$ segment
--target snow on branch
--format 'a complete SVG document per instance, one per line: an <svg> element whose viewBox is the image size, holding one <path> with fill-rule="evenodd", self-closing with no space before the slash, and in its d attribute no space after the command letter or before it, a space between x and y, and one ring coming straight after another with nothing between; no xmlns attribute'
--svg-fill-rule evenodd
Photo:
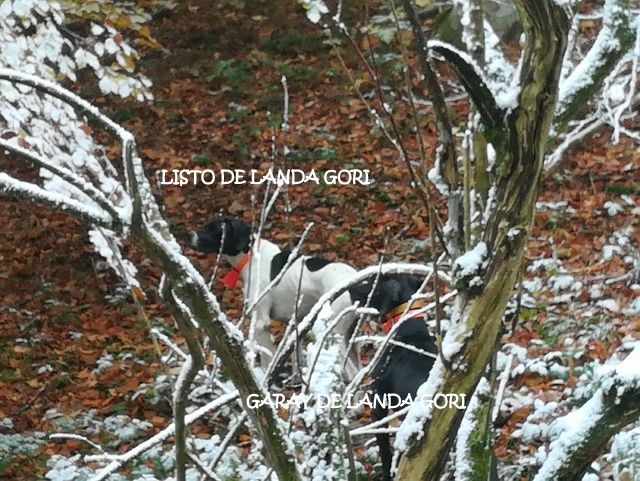
<svg viewBox="0 0 640 481"><path fill-rule="evenodd" d="M555 423L561 433L557 439L551 443L548 457L536 475L533 481L542 481L579 479L600 453L611 437L627 425L637 420L640 415L640 344L635 342L635 348L623 361L616 365L606 364L597 371L595 380L600 386L590 400Z"/></svg>
<svg viewBox="0 0 640 481"><path fill-rule="evenodd" d="M631 71L630 75L617 80L613 85L604 84L608 94L605 99L608 115L612 121L612 126L614 130L612 138L614 143L618 143L620 138L620 134L623 133L640 141L640 135L636 132L632 132L624 126L624 115L634 116L636 112L638 101L637 91L638 85L638 76L640 72L640 15L635 20L635 44L634 49L619 62L618 67L626 68L630 65ZM619 103L612 112L608 102ZM627 88L627 92L625 96L625 83Z"/></svg>
<svg viewBox="0 0 640 481"><path fill-rule="evenodd" d="M87 18L88 9L92 10L95 5L88 2L64 2L53 0L17 0L0 2L0 61L2 65L51 79L68 79L76 83L79 70L87 70L93 74L102 93L135 98L140 101L152 98L149 78L134 72L139 55L112 25L118 23L112 13L129 10L126 26L137 29L152 18L142 9L124 5L115 7L115 11L103 8L99 16L104 22L103 26L93 23L89 31L83 30L82 36L75 32L75 28L69 28L69 24L82 17Z"/></svg>
<svg viewBox="0 0 640 481"><path fill-rule="evenodd" d="M426 420L431 419L432 415L432 406L427 403L417 402L411 405L405 419L402 423L398 431L394 442L394 446L397 451L394 455L394 465L397 464L397 459L401 453L407 451L412 443L421 439L424 434L424 425ZM434 364L426 382L421 385L417 391L416 399L433 399L436 394L440 392L444 379L445 367L440 356Z"/></svg>
<svg viewBox="0 0 640 481"><path fill-rule="evenodd" d="M6 140L0 138L0 147L16 155L25 159L57 176L75 188L104 210L115 220L127 221L125 219L121 219L121 215L116 211L116 207L108 200L104 193L89 183L85 181L78 175L66 168L55 164L45 159L41 156Z"/></svg>
<svg viewBox="0 0 640 481"><path fill-rule="evenodd" d="M640 55L640 16L635 12L635 17L631 18L630 12L625 8L626 2L607 1L597 18L602 19L603 25L592 47L578 65L574 68L571 62L572 57L576 55L575 50L577 31L570 37L570 47L574 47L566 56L560 88L560 101L556 107L555 134L558 144L545 160L545 168L547 175L560 165L564 155L568 149L601 127L607 125L613 129L612 140L617 144L622 134L640 141L640 135L627 127L625 120L634 116L640 101L637 91ZM576 115L591 100L594 105L590 112L581 118ZM581 16L575 15L572 30L577 30Z"/></svg>
<svg viewBox="0 0 640 481"><path fill-rule="evenodd" d="M370 375L371 375L376 367L381 362L386 350L386 346L390 344L395 345L404 344L393 340L396 332L401 325L401 322L406 319L407 311L401 315L397 323L395 323L387 334L382 340L375 353L367 365L362 369L358 373L350 382L346 389L346 393L354 392L361 383ZM458 291L454 290L440 297L438 303L434 302L428 304L422 308L413 312L416 314L426 312L438 308L441 303L443 304L458 295ZM419 297L415 294L408 304ZM430 356L433 354L421 352L422 354ZM410 351L415 348L409 347Z"/></svg>
<svg viewBox="0 0 640 481"><path fill-rule="evenodd" d="M421 22L411 0L402 0L405 13L413 31L415 42L415 50L419 58L424 81L432 101L438 131L439 145L436 151L436 162L439 171L437 176L445 178L448 190L456 190L460 181L460 177L456 160L456 148L451 121L443 92L435 71L431 64L427 39L422 28ZM452 237L455 244L461 244L462 240L461 233L454 230Z"/></svg>
<svg viewBox="0 0 640 481"><path fill-rule="evenodd" d="M554 172L561 162L566 152L574 145L582 140L586 137L606 124L607 117L598 109L595 113L579 122L572 130L567 133L562 135L562 141L551 153L546 156L544 164L544 170L547 175Z"/></svg>
<svg viewBox="0 0 640 481"><path fill-rule="evenodd" d="M204 356L198 338L196 329L197 323L188 309L175 293L170 290L170 281L164 280L161 295L166 300L172 299L173 303L169 303L171 313L185 339L190 353L183 362L178 378L176 379L173 396L175 436L176 480L181 481L186 480L186 461L188 457L186 442L187 437L185 419L189 394L197 374L204 365Z"/></svg>
<svg viewBox="0 0 640 481"><path fill-rule="evenodd" d="M41 92L45 93L59 99L81 111L81 112L94 119L105 126L123 142L132 139L133 135L123 127L118 124L105 115L95 106L67 89L56 83L36 76L10 69L4 68L0 68L0 80L5 80L11 82L30 86Z"/></svg>
<svg viewBox="0 0 640 481"><path fill-rule="evenodd" d="M460 22L462 27L461 38L468 52L475 59L481 64L484 63L485 54L484 50L485 46L484 33L485 30L484 25L484 10L480 0L454 0L454 5L460 16Z"/></svg>
<svg viewBox="0 0 640 481"><path fill-rule="evenodd" d="M633 43L633 35L630 25L628 2L624 0L606 0L603 9L603 25L592 47L584 58L567 77L560 83L556 111L556 124L563 125L572 118L575 114L601 87L605 77L613 70L613 66L618 62L631 47Z"/></svg>
<svg viewBox="0 0 640 481"><path fill-rule="evenodd" d="M266 405L251 407L245 403L250 395L265 396L264 387L258 383L255 372L250 369L242 348L243 333L229 321L221 309L215 296L210 292L204 279L182 252L180 247L168 230L166 223L161 216L154 220L149 220L145 211L141 225L133 224L132 229L134 239L152 259L163 267L176 296L180 298L202 330L208 335L211 346L222 362L228 375L240 393L243 405L263 442L265 459L282 479L297 479L292 446L285 437L272 406ZM138 195L151 195L148 182L140 168L133 168L132 188L140 187ZM141 204L157 207L152 198ZM133 156L128 156L129 162L133 162Z"/></svg>
<svg viewBox="0 0 640 481"><path fill-rule="evenodd" d="M94 143L94 139L82 129L83 123L79 115L87 116L104 126L123 143L123 155L136 151L129 146L135 145L133 135L103 114L95 106L54 82L12 69L0 68L0 80L5 87L7 81L12 84L2 91L9 104L24 98L31 98L30 109L38 113L38 117L11 120L11 110L6 113L8 130L12 135L8 140L0 140L0 147L41 167L40 174L44 180L42 188L32 184L13 182L11 190L6 184L3 191L15 194L19 191L34 194L33 200L46 203L55 208L65 208L91 224L104 228L90 230L90 238L96 250L129 285L136 286L136 269L120 252L122 236L128 232L133 210L128 183L125 187L120 180L118 172L105 155L94 155L99 150ZM23 141L29 148L22 147Z"/></svg>
<svg viewBox="0 0 640 481"><path fill-rule="evenodd" d="M506 57L500 45L500 40L494 31L490 23L485 20L484 25L484 55L485 61L483 67L486 77L488 87L494 94L497 103L503 106L512 104L514 96L516 98L519 91L517 84L513 85L516 74L516 70Z"/></svg>
<svg viewBox="0 0 640 481"><path fill-rule="evenodd" d="M416 399L433 399L436 393L443 392L441 388L445 385L445 374L452 371L443 363L443 358L450 362L455 360L452 365L453 371L464 371L464 364L460 364L459 356L464 343L471 337L468 327L464 321L468 317L462 312L457 321L448 328L440 345L441 355L437 358L427 379L418 390ZM425 434L425 423L433 418L434 412L433 407L426 403L413 403L397 434L394 445L397 450L396 456L410 449L410 447L423 438ZM460 305L454 305L454 312L460 309ZM459 303L461 298L459 297L455 300ZM453 315L452 320L456 319L457 315Z"/></svg>
<svg viewBox="0 0 640 481"><path fill-rule="evenodd" d="M221 325L225 332L225 336L238 341L244 339L242 333L234 324L229 321L223 312L215 296L207 289L205 280L199 272L182 252L180 246L172 235L166 238L148 222L143 223L144 230L140 230L140 226L133 226L145 236L145 240L153 250L155 255L162 265L174 288L175 294L187 307L197 324L202 327L202 313L193 308L195 290L197 291L198 301L202 301L206 313L204 317L209 322L215 321ZM180 293L187 287L193 295L186 296Z"/></svg>
<svg viewBox="0 0 640 481"><path fill-rule="evenodd" d="M3 172L0 172L0 191L16 197L25 198L34 202L40 203L56 209L67 211L80 218L89 222L89 223L110 229L114 229L114 221L108 213L96 207L92 207L76 200L58 193L47 191L29 182L25 182L12 177Z"/></svg>
<svg viewBox="0 0 640 481"><path fill-rule="evenodd" d="M510 163L498 185L498 204L488 219L483 239L491 249L492 254L485 276L486 280L474 296L460 296L452 317L452 324L441 343L440 356L436 361L426 383L421 386L418 392L419 397L437 392L455 392L471 395L494 351L499 334L503 313L514 286L525 245L525 223L530 221L533 214L533 203L539 187L539 173L542 168L542 151L548 139L548 127L551 123L569 23L563 9L550 0L514 0L515 4L527 36L522 65L519 76L521 85L517 108L511 113L507 127L509 146L508 159ZM463 413L456 410L433 410L428 406L413 403L396 437L395 447L406 452L399 464L398 479L436 480L440 478ZM444 368L443 359L447 360L452 368Z"/></svg>
<svg viewBox="0 0 640 481"><path fill-rule="evenodd" d="M118 191L124 207L119 217L126 220L126 233L131 235L133 241L147 256L162 266L173 287L176 296L181 300L206 335L244 401L251 394L263 395L263 390L247 363L242 350L243 335L239 329L228 320L200 274L185 256L172 234L155 200L141 160L137 155L135 139L132 134L100 112L96 107L64 88L50 81L9 69L0 69L0 81L18 84L31 94L29 87L35 88L44 98L34 97L39 102L63 102L56 107L64 108L67 116L79 122L77 115L82 114L96 121L117 137L122 144L122 158L125 180L125 186L115 177L119 174L113 168L107 173L103 165L93 162L88 167L90 178L107 179L112 187ZM107 260L112 252L117 258L112 267L117 270L126 261L118 256L120 251L114 250L121 238L113 233L114 219L103 210L58 193L53 193L3 174L0 178L0 188L14 194L18 193L59 208L67 209L101 227L92 238L102 254L108 247ZM282 479L297 479L296 468L293 462L292 447L288 445L273 409L269 406L259 406L255 409L245 406L263 444L266 461ZM196 371L187 365L182 376L184 390L178 383L177 395L185 402L190 379ZM61 158L70 147L64 140L52 150ZM84 180L84 158L76 174ZM101 184L101 190L108 196L111 192ZM184 423L175 434L182 436ZM21 128L18 121L10 131ZM185 409L180 408L179 422ZM115 470L119 465L112 465L108 470ZM40 149L44 154L52 149ZM90 137L86 143L92 144ZM68 188L63 191L68 194Z"/></svg>
<svg viewBox="0 0 640 481"><path fill-rule="evenodd" d="M91 481L101 481L108 478L116 471L126 463L136 458L154 446L164 441L175 433L175 424L172 423L152 437L123 454L113 455L108 454L88 455L84 457L85 462L108 461L110 463L89 480ZM222 407L236 400L239 395L238 390L223 395L185 416L184 422L186 427L191 424L206 414Z"/></svg>

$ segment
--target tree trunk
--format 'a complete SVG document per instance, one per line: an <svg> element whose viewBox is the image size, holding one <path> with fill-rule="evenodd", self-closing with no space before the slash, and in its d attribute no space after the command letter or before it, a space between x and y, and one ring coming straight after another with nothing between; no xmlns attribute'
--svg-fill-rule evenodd
<svg viewBox="0 0 640 481"><path fill-rule="evenodd" d="M477 294L468 291L463 299L460 322L464 328L451 327L460 334L452 334L462 347L450 361L454 368L445 372L437 390L443 393L463 393L470 397L495 349L504 310L514 287L532 221L535 202L538 193L545 149L555 106L559 79L569 26L569 22L562 8L551 0L515 0L527 38L518 107L508 115L505 161L499 173L494 213L488 221L484 239L490 253L483 286ZM443 469L463 415L463 410L444 409L433 411L424 421L422 435L402 457L396 479L404 481L438 480Z"/></svg>

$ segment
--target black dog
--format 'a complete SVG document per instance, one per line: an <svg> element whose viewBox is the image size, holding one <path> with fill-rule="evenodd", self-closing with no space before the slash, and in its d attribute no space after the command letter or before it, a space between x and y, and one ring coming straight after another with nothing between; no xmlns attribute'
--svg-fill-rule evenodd
<svg viewBox="0 0 640 481"><path fill-rule="evenodd" d="M418 389L427 379L434 363L434 358L394 344L388 344L379 364L374 368L372 390L382 400L385 394L395 394L404 400L410 395L414 400ZM410 298L419 288L421 282L408 275L382 275L378 281L373 294L371 293L373 281L366 281L350 288L350 296L364 305L371 294L369 305L379 311L384 321L381 328L388 333L394 324L400 320ZM412 314L420 304L416 301L407 312L405 319L395 332L394 341L412 346L428 353L436 354L435 338L428 331L424 313ZM391 481L392 452L388 433L377 433L376 438L379 446L383 469L383 480ZM371 420L377 421L387 416L389 408L376 401Z"/></svg>

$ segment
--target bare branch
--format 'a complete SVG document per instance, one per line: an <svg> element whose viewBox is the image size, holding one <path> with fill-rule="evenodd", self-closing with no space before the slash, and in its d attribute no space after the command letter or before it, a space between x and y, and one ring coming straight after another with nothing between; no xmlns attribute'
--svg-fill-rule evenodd
<svg viewBox="0 0 640 481"><path fill-rule="evenodd" d="M419 19L411 0L402 0L406 15L412 27L416 43L416 51L420 60L420 64L434 109L440 142L443 152L442 176L446 179L451 191L456 190L459 181L457 172L455 146L451 123L443 93L438 81L437 76L431 65L428 50L427 40L425 36Z"/></svg>
<svg viewBox="0 0 640 481"><path fill-rule="evenodd" d="M452 66L456 72L461 82L469 94L477 109L485 126L490 129L504 129L504 121L505 111L498 107L494 96L489 88L483 72L480 66L475 62L471 56L449 44L438 40L429 40L428 45L429 49L443 56Z"/></svg>

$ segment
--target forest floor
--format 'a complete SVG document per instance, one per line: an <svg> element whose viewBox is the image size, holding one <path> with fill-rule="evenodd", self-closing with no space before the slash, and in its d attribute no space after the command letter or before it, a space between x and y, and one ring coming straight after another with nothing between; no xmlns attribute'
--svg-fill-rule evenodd
<svg viewBox="0 0 640 481"><path fill-rule="evenodd" d="M140 66L153 81L154 102L143 104L101 97L95 88L83 84L81 93L136 134L149 176L161 169L198 168L263 169L271 165L273 134L278 152L277 168L369 168L375 182L372 186L291 186L271 214L265 236L283 245L295 243L309 221L315 222L304 251L342 260L360 268L376 263L380 258L422 261L428 258L428 221L397 153L371 125L368 113L320 30L310 26L301 11L294 9L277 24L228 7L223 10L199 0L153 21L150 29L165 50L144 50ZM145 260L141 276L147 296L140 311L90 246L85 227L67 215L14 200L0 200L0 478L32 480L45 476L49 456L91 452L78 441L50 441L47 433L94 428L97 442L121 439L116 449L125 450L132 438L149 435L170 422L171 410L166 393L148 391L165 371L149 331L149 325L171 325L171 319L154 292L161 272ZM520 367L510 382L495 452L504 462L534 455L538 446L533 440L529 451L514 446L510 439L524 435L522 427L536 399L546 403L560 398L576 386L587 364L605 359L627 341L640 338L640 300L628 280L615 281L615 277L627 273L640 241L640 154L627 140L612 146L609 131L601 131L568 153L560 173L545 180L528 249L521 320L514 334L504 337L505 353L513 353ZM260 199L260 189L248 186L187 186L157 187L168 216L178 232L197 227L220 210L250 220L255 209L252 198ZM435 148L434 123L428 108L420 107L421 131L429 153ZM216 283L213 288L231 315L238 314L239 292ZM417 152L407 108L398 107L399 121L411 152ZM344 55L364 93L374 90L371 79L358 68L353 54ZM282 74L287 76L290 115L288 132L279 129L283 108ZM211 273L212 259L187 251L205 275ZM121 433L127 417L143 420L132 433ZM451 108L460 121L467 108L462 101ZM12 161L0 156L0 168Z"/></svg>

